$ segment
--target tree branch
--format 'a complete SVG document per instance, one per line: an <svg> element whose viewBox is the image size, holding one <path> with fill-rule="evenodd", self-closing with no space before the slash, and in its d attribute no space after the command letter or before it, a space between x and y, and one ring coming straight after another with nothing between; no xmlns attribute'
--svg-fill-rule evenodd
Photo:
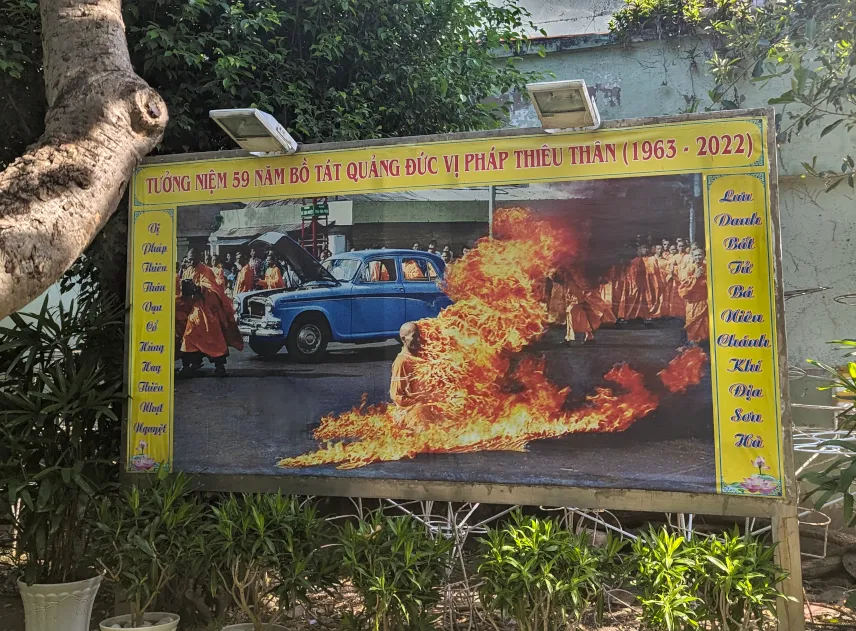
<svg viewBox="0 0 856 631"><path fill-rule="evenodd" d="M128 53L120 0L40 0L47 108L45 132L38 142L0 174L0 319L27 304L56 282L101 229L117 207L136 164L160 142L168 119L166 106L160 96L134 73Z"/></svg>

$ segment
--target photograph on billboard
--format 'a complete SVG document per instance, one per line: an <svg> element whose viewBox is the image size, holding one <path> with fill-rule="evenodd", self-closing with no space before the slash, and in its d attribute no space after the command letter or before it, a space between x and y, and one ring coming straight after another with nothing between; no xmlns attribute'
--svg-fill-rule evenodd
<svg viewBox="0 0 856 631"><path fill-rule="evenodd" d="M531 486L639 489L781 497L782 493L773 241L764 119L608 130L596 134L498 138L473 143L442 143L356 152L143 166L135 179L133 222L131 387L127 450L129 471L150 471L163 466L196 474L342 478ZM454 181L433 177L444 167Z"/></svg>

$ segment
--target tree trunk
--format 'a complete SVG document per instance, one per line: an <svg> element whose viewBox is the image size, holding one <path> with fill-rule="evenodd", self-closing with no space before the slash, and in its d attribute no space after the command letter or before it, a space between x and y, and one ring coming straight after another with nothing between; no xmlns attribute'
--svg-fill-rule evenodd
<svg viewBox="0 0 856 631"><path fill-rule="evenodd" d="M47 109L44 134L36 144L0 174L0 319L28 303L54 283L88 245L116 209L136 164L160 142L168 119L166 106L160 96L134 73L128 53L120 0L40 0Z"/></svg>

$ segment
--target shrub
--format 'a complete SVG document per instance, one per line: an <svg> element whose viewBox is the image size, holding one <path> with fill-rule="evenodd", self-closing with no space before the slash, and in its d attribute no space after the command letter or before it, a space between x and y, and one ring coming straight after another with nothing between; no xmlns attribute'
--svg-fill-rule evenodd
<svg viewBox="0 0 856 631"><path fill-rule="evenodd" d="M577 627L586 612L596 603L602 605L604 580L618 574L618 556L623 543L610 537L602 549L593 548L586 532L576 534L561 528L556 520L526 517L516 510L509 522L498 529L491 529L481 541L481 563L477 572L483 582L479 590L481 600L486 608L514 619L519 629L526 631Z"/></svg>
<svg viewBox="0 0 856 631"><path fill-rule="evenodd" d="M684 538L663 528L658 531L651 527L649 531L641 533L632 546L634 558L634 581L640 592L640 601L642 605L642 621L648 628L672 630L699 626L696 608L700 601L695 595L695 584L697 573L697 559L691 546L685 544Z"/></svg>
<svg viewBox="0 0 856 631"><path fill-rule="evenodd" d="M407 516L387 517L380 510L355 523L347 522L341 530L339 539L343 554L343 570L365 602L363 617L349 616L346 621L351 627L362 628L367 622L374 631L414 631L432 628L437 616L431 611L441 598L441 585L450 568L453 542L443 537L433 537L424 525Z"/></svg>
<svg viewBox="0 0 856 631"><path fill-rule="evenodd" d="M679 35L692 33L701 23L701 9L705 7L705 0L625 0L625 6L614 14L609 24L610 31L619 37L627 39L653 31L658 37Z"/></svg>
<svg viewBox="0 0 856 631"><path fill-rule="evenodd" d="M0 523L12 523L17 534L16 551L21 579L28 583L63 583L93 577L95 571L85 562L90 532L80 524L93 513L96 499L117 488L119 441L119 416L124 397L122 386L123 309L118 300L87 289L69 305L50 309L46 299L40 312L13 314L10 326L0 327L0 496Z"/></svg>
<svg viewBox="0 0 856 631"><path fill-rule="evenodd" d="M103 570L105 579L113 584L119 597L131 606L132 624L135 628L143 626L143 616L155 603L169 581L175 578L182 559L192 553L192 540L202 522L202 505L189 491L189 479L181 474L169 477L164 467L157 474L141 481L145 487L135 486L121 493L103 499L98 508L97 519L91 524L95 534L92 547L97 566Z"/></svg>
<svg viewBox="0 0 856 631"><path fill-rule="evenodd" d="M761 628L765 612L773 612L777 599L784 596L776 586L787 575L774 561L775 547L753 537L742 537L736 527L732 533L725 533L721 536L702 537L695 545L699 559L698 586L702 604L700 617L710 622L713 627L723 630L744 630L752 628Z"/></svg>
<svg viewBox="0 0 856 631"><path fill-rule="evenodd" d="M642 533L633 545L634 563L634 581L641 592L642 620L648 628L673 630L698 627L703 624L722 631L741 631L762 626L765 612L771 612L781 594L775 585L787 576L774 561L774 547L757 538L741 536L735 526L734 532L716 536L700 536L695 542L688 542L682 537L663 528Z"/></svg>
<svg viewBox="0 0 856 631"><path fill-rule="evenodd" d="M331 557L324 548L331 538L326 521L319 517L313 503L281 495L231 495L212 509L211 523L198 538L198 549L213 562L211 587L214 594L220 585L231 595L235 604L253 625L255 631L261 631L278 622L298 602L306 602L309 591L329 585L335 573ZM269 600L277 606L269 617L264 606Z"/></svg>

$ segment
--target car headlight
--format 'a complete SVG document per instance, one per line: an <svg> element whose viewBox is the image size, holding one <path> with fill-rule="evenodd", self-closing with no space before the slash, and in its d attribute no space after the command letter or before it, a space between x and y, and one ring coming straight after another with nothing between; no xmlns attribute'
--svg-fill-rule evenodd
<svg viewBox="0 0 856 631"><path fill-rule="evenodd" d="M266 316L268 316L272 315L273 309L273 302L269 299L265 299L264 304L265 312Z"/></svg>
<svg viewBox="0 0 856 631"><path fill-rule="evenodd" d="M236 298L234 299L233 300L233 308L236 314L239 314L241 309L240 300Z"/></svg>

